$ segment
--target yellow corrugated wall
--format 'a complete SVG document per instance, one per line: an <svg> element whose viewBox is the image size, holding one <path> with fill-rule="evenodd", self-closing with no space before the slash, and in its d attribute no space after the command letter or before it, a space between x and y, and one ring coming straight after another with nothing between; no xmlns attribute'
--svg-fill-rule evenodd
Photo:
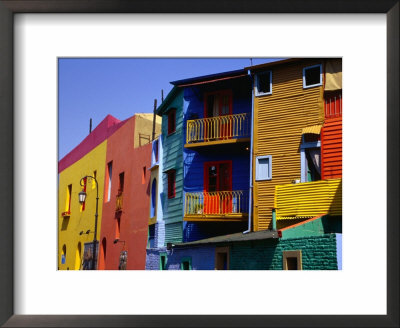
<svg viewBox="0 0 400 328"><path fill-rule="evenodd" d="M254 98L254 145L253 164L257 156L272 155L272 180L262 181L255 181L255 164L253 165L254 205L253 211L254 229L256 231L272 228L272 210L274 203L275 186L289 183L293 180L301 178L300 148L302 128L312 125L322 124L324 119L323 102L323 86L303 89L303 68L309 66L317 64L323 64L322 60L308 59L265 69L272 70L272 94Z"/></svg>
<svg viewBox="0 0 400 328"><path fill-rule="evenodd" d="M277 220L299 218L308 218L317 216L322 214L337 215L342 215L342 179L332 179L330 180L322 180L314 182L276 186L275 200L275 204Z"/></svg>

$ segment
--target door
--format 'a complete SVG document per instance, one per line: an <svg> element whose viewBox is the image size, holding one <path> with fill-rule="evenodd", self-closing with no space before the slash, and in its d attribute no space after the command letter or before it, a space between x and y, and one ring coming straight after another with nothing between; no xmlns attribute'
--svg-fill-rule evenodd
<svg viewBox="0 0 400 328"><path fill-rule="evenodd" d="M206 94L205 99L205 117L210 119L205 121L205 125L204 129L205 139L227 139L232 137L232 122L231 118L232 112L232 94L230 90L224 90L226 91L221 91L209 93Z"/></svg>
<svg viewBox="0 0 400 328"><path fill-rule="evenodd" d="M232 164L231 160L226 162L212 162L204 164L205 172L205 179L204 186L205 184L204 201L204 214L223 214L232 212Z"/></svg>

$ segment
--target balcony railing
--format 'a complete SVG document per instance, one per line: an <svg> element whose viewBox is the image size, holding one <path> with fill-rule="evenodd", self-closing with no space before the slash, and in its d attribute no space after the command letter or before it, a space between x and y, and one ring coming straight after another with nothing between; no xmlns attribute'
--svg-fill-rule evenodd
<svg viewBox="0 0 400 328"><path fill-rule="evenodd" d="M206 192L185 193L185 216L211 217L215 216L220 217L240 217L248 213L248 191L239 190L237 191L228 191Z"/></svg>
<svg viewBox="0 0 400 328"><path fill-rule="evenodd" d="M242 114L229 115L199 119L191 120L187 120L187 132L186 143L207 142L232 139L250 137L250 115L246 113L240 113Z"/></svg>
<svg viewBox="0 0 400 328"><path fill-rule="evenodd" d="M122 211L123 203L123 194L121 193L119 194L117 194L116 199L116 209L115 211L117 212Z"/></svg>
<svg viewBox="0 0 400 328"><path fill-rule="evenodd" d="M275 202L276 216L277 220L285 219L306 218L311 218L320 215L326 214L336 216L342 215L342 179L330 179L304 183L280 185L276 186L275 195Z"/></svg>

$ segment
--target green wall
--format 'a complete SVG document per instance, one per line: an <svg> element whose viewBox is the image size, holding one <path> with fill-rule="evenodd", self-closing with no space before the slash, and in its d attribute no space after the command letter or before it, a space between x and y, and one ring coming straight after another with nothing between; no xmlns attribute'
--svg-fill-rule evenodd
<svg viewBox="0 0 400 328"><path fill-rule="evenodd" d="M284 239L288 238L305 237L311 236L322 235L329 233L342 233L342 222L341 217L324 216L314 220L286 230L282 230L282 238Z"/></svg>
<svg viewBox="0 0 400 328"><path fill-rule="evenodd" d="M164 172L170 169L176 169L176 178L175 189L176 193L174 198L168 200L167 191L168 185L167 174L163 174L164 197L163 208L163 212L165 223L165 243L170 242L182 242L183 200L183 142L183 136L182 132L183 126L183 91L174 91L174 95L169 99L168 103L164 105L162 117L163 159L163 168ZM168 136L168 111L171 107L176 109L176 131Z"/></svg>
<svg viewBox="0 0 400 328"><path fill-rule="evenodd" d="M235 243L230 245L230 270L283 270L283 251L294 250L302 250L302 270L338 270L337 262L336 239L336 234L326 234L321 236L315 236L296 238L280 239L269 239L256 241Z"/></svg>

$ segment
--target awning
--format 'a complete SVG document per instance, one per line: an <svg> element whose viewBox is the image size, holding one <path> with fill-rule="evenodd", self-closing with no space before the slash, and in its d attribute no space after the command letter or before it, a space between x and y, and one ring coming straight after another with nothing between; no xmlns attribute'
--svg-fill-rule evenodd
<svg viewBox="0 0 400 328"><path fill-rule="evenodd" d="M323 125L312 125L314 126L309 126L302 129L302 134L320 134L320 133L322 126Z"/></svg>

